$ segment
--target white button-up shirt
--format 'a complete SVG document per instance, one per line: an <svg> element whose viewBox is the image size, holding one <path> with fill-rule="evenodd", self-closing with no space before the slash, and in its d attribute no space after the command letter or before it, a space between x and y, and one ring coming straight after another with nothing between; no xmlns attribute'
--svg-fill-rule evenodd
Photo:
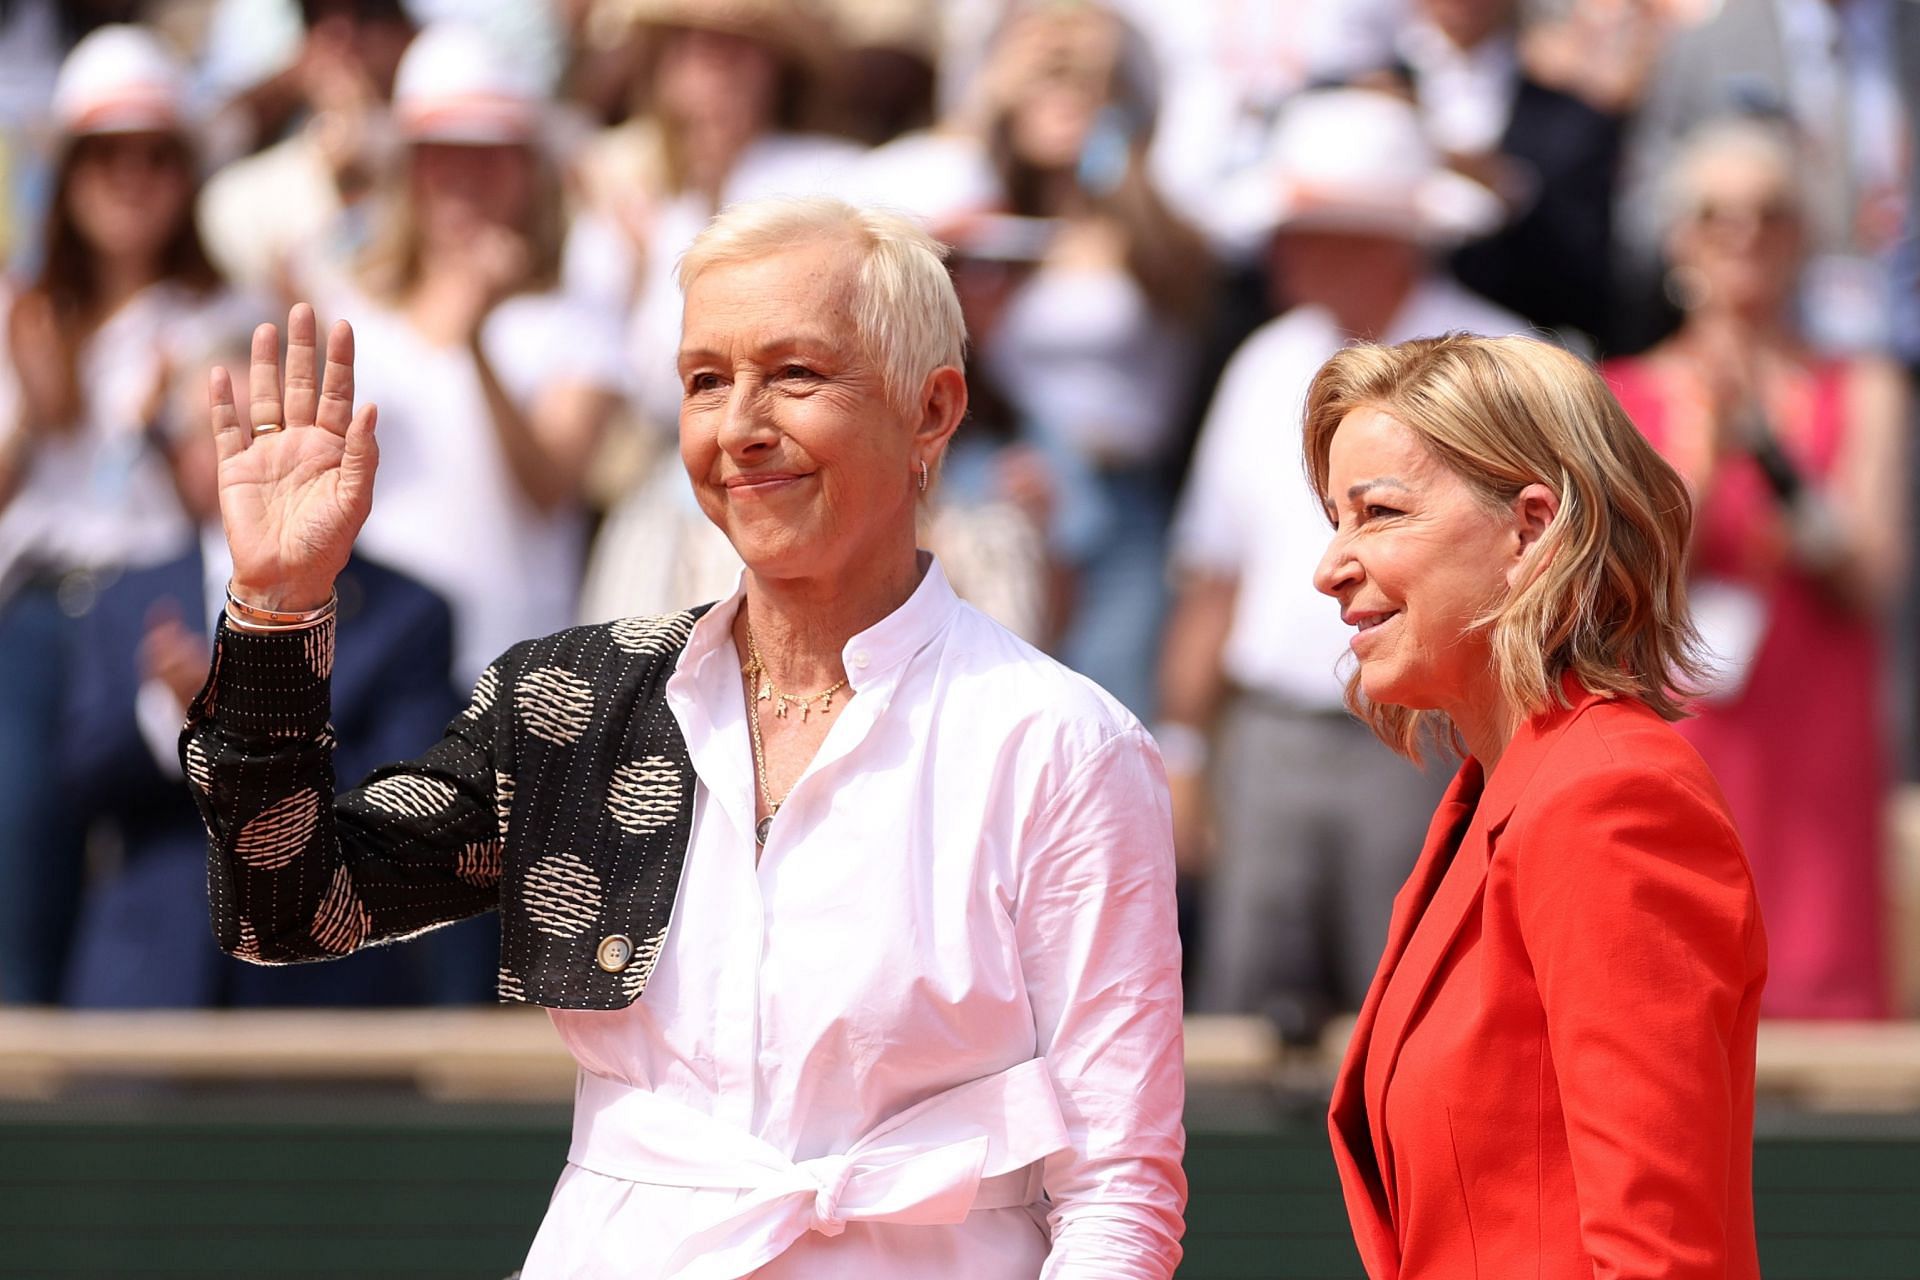
<svg viewBox="0 0 1920 1280"><path fill-rule="evenodd" d="M700 619L666 689L698 776L690 844L671 928L643 998L621 1011L553 1011L553 1021L585 1073L572 1153L524 1272L528 1280L558 1277L999 1278L1167 1278L1178 1261L1184 1203L1182 1031L1169 814L1161 762L1148 734L1118 703L960 601L934 562L909 602L844 646L852 698L835 701L833 728L782 806L756 864L754 770L733 623L741 592Z"/></svg>

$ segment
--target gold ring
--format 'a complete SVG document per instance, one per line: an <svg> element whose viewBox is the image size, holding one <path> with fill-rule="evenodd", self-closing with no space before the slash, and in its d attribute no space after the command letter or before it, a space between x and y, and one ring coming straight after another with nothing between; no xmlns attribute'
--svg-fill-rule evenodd
<svg viewBox="0 0 1920 1280"><path fill-rule="evenodd" d="M276 433L286 429L285 423L270 423L251 427L251 434L255 437Z"/></svg>

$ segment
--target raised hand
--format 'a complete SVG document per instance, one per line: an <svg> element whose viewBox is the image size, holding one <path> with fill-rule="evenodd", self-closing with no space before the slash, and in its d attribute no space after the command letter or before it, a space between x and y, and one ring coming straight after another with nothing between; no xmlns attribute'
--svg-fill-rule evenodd
<svg viewBox="0 0 1920 1280"><path fill-rule="evenodd" d="M71 429L80 415L81 399L75 366L51 300L40 291L31 291L16 299L10 314L5 316L7 345L18 383L26 429L38 433L60 433Z"/></svg>
<svg viewBox="0 0 1920 1280"><path fill-rule="evenodd" d="M316 324L312 308L298 303L289 313L287 369L283 396L277 331L271 323L258 326L252 340L248 421L243 422L236 407L232 378L223 367L211 370L211 414L218 458L220 511L234 562L232 590L247 603L278 611L303 611L324 605L370 510L377 455L374 405L353 408L353 336L345 321L336 322L328 336L324 374L316 382Z"/></svg>

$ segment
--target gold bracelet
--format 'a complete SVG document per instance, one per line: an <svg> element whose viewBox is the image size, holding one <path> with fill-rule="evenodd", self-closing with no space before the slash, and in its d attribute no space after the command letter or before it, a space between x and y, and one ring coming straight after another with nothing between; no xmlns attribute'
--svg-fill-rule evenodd
<svg viewBox="0 0 1920 1280"><path fill-rule="evenodd" d="M316 609L299 612L274 611L252 605L238 598L229 583L226 592L226 615L230 624L239 630L256 633L303 631L319 626L333 618L337 610L338 598L337 590L330 593L328 600Z"/></svg>

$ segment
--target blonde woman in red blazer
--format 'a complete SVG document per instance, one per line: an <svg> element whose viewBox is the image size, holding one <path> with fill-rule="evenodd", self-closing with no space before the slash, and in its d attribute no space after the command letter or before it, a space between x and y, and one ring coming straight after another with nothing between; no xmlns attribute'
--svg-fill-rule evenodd
<svg viewBox="0 0 1920 1280"><path fill-rule="evenodd" d="M1309 470L1336 529L1315 581L1355 627L1350 702L1387 742L1412 756L1439 745L1466 755L1393 913L1388 941L1333 1094L1329 1128L1356 1241L1370 1278L1758 1278L1751 1190L1754 1047L1766 943L1742 847L1709 770L1670 725L1698 661L1682 588L1691 509L1682 481L1641 439L1593 371L1573 356L1532 340L1452 336L1389 347L1351 347L1323 367L1308 397L1305 439Z"/></svg>

